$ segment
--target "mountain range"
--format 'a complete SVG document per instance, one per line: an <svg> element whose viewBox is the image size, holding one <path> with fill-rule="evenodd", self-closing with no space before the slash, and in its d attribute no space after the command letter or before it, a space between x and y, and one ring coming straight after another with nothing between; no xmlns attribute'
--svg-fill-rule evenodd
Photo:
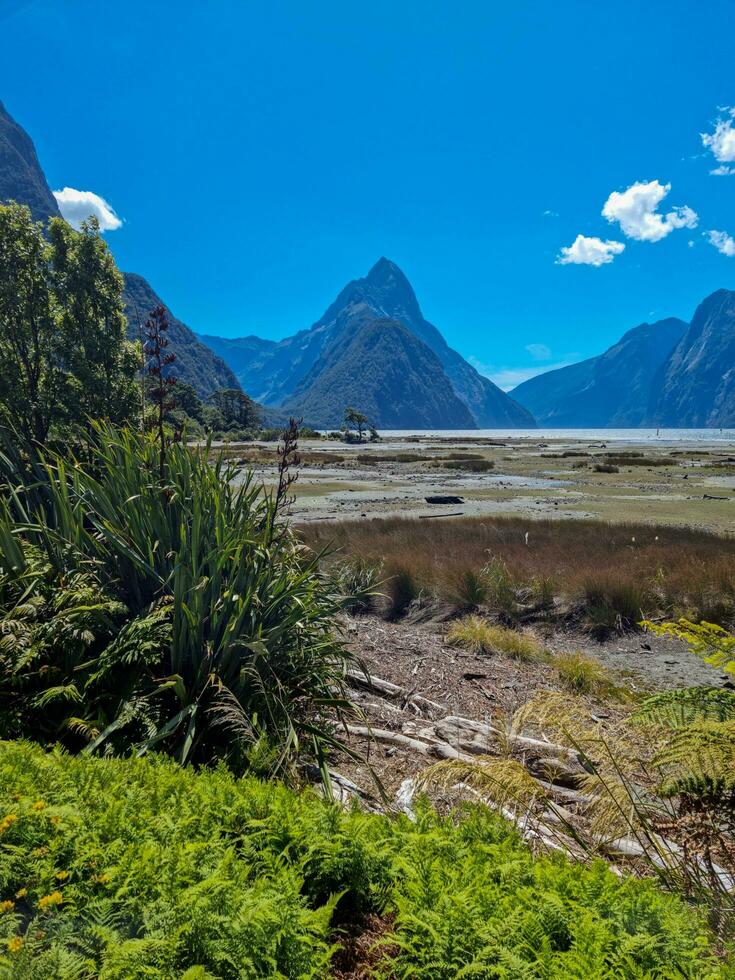
<svg viewBox="0 0 735 980"><path fill-rule="evenodd" d="M356 401L378 427L499 428L533 427L535 423L530 413L478 372L462 356L448 346L438 329L424 318L411 285L396 264L382 257L364 278L351 281L311 327L276 343L251 336L234 340L205 335L202 339L231 365L244 389L259 402L316 420L319 425L332 426L340 422L346 405Z"/></svg>
<svg viewBox="0 0 735 980"><path fill-rule="evenodd" d="M644 323L625 334L618 343L599 356L536 376L513 389L513 397L531 411L539 424L546 427L619 427L624 428L647 427L694 428L735 426L735 293L722 288L703 300L697 308L690 324L673 317L652 324Z"/></svg>
<svg viewBox="0 0 735 980"><path fill-rule="evenodd" d="M241 387L266 407L266 418L279 419L289 414L302 416L309 424L331 428L341 422L345 407L351 404L367 413L376 426L386 428L529 428L537 424L547 427L722 427L735 425L735 292L720 289L700 303L690 324L676 318L638 325L601 355L535 377L506 394L450 347L438 329L424 318L411 285L396 264L382 257L365 277L349 282L315 324L278 342L251 336L236 339L198 335L169 311L171 348L176 355L175 373L205 397L221 387ZM59 208L40 165L33 142L0 102L0 201L14 200L27 205L36 221L60 216ZM140 324L156 304L166 306L142 275L124 272L124 300L130 338L139 337Z"/></svg>
<svg viewBox="0 0 735 980"><path fill-rule="evenodd" d="M687 324L682 320L670 318L652 324L644 323L628 331L620 340L601 355L536 376L514 389L513 396L531 411L540 425L547 427L612 427L629 428L641 426L647 421L656 378L660 369L687 330Z"/></svg>

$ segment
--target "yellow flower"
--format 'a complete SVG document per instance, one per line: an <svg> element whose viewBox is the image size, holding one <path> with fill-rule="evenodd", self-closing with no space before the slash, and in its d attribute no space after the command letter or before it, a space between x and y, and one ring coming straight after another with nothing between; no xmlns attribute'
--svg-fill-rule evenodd
<svg viewBox="0 0 735 980"><path fill-rule="evenodd" d="M70 877L70 872L66 870L58 871L55 876L57 880L63 881Z"/></svg>
<svg viewBox="0 0 735 980"><path fill-rule="evenodd" d="M15 907L15 903L11 900L8 900L0 902L0 914L11 910Z"/></svg>
<svg viewBox="0 0 735 980"><path fill-rule="evenodd" d="M96 883L105 884L109 883L110 879L109 875L105 873L101 873L103 874L93 876L93 879Z"/></svg>
<svg viewBox="0 0 735 980"><path fill-rule="evenodd" d="M46 808L46 803L40 800L35 802L32 806L32 811L40 811Z"/></svg>
<svg viewBox="0 0 735 980"><path fill-rule="evenodd" d="M16 953L22 948L23 944L23 938L16 936L8 940L7 946L9 953Z"/></svg>
<svg viewBox="0 0 735 980"><path fill-rule="evenodd" d="M42 897L39 901L38 905L40 909L44 909L50 906L59 905L63 903L63 894L59 891L55 891L47 895Z"/></svg>
<svg viewBox="0 0 735 980"><path fill-rule="evenodd" d="M59 816L55 815L49 818L51 823L55 826L56 826L61 822L61 818Z"/></svg>
<svg viewBox="0 0 735 980"><path fill-rule="evenodd" d="M28 893L26 888L20 888L16 893L15 898L20 899L26 897Z"/></svg>
<svg viewBox="0 0 735 980"><path fill-rule="evenodd" d="M9 829L10 826L18 819L16 814L9 814L0 821L0 833L2 833Z"/></svg>

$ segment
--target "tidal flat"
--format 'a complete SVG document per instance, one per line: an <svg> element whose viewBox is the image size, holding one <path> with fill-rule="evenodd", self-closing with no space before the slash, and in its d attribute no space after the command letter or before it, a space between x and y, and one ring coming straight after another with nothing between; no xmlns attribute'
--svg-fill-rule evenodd
<svg viewBox="0 0 735 980"><path fill-rule="evenodd" d="M721 439L668 442L645 440L608 441L564 436L556 439L511 436L493 440L461 434L454 438L430 436L389 436L378 443L357 445L321 440L307 440L301 444L302 460L292 513L295 522L332 521L408 516L424 519L505 515L536 519L598 519L614 522L637 522L695 528L722 533L732 532L735 515L735 443ZM253 469L267 486L275 480L277 459L274 445L249 443L245 445L231 444L225 450L234 462ZM428 503L426 497L460 498L448 504Z"/></svg>

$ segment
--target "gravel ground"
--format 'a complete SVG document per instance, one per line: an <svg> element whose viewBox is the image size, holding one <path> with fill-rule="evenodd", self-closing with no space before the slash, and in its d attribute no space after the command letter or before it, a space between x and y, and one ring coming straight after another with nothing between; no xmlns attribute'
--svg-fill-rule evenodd
<svg viewBox="0 0 735 980"><path fill-rule="evenodd" d="M521 663L500 655L476 655L448 645L445 640L448 625L442 622L389 623L373 616L347 618L344 624L349 647L363 660L372 676L387 680L445 706L447 715L458 715L487 723L508 721L514 712L540 691L560 689L553 663ZM691 654L683 643L640 634L630 634L599 643L580 633L555 630L545 632L537 628L533 631L551 653L581 649L600 660L626 686L641 693L687 685L723 683L720 675ZM399 748L370 743L364 738L352 736L349 742L365 756L391 796L407 776L415 775L432 761ZM360 693L360 704L373 729L399 730L411 715L410 710L399 707L369 693ZM343 757L336 768L365 788L372 784L368 766ZM586 697L581 699L600 717L612 720L629 710L618 703Z"/></svg>

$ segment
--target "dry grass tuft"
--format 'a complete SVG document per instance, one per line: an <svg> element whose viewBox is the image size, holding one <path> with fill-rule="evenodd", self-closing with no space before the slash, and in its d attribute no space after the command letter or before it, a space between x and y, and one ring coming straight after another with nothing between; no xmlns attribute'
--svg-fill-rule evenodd
<svg viewBox="0 0 735 980"><path fill-rule="evenodd" d="M534 637L505 627L493 624L479 616L473 615L454 623L447 634L447 642L451 645L460 646L472 652L490 654L499 653L514 659L526 662L539 662L547 659L547 654Z"/></svg>
<svg viewBox="0 0 735 980"><path fill-rule="evenodd" d="M563 687L573 693L601 695L608 694L614 689L612 676L599 661L580 651L558 654L553 658L553 663Z"/></svg>

